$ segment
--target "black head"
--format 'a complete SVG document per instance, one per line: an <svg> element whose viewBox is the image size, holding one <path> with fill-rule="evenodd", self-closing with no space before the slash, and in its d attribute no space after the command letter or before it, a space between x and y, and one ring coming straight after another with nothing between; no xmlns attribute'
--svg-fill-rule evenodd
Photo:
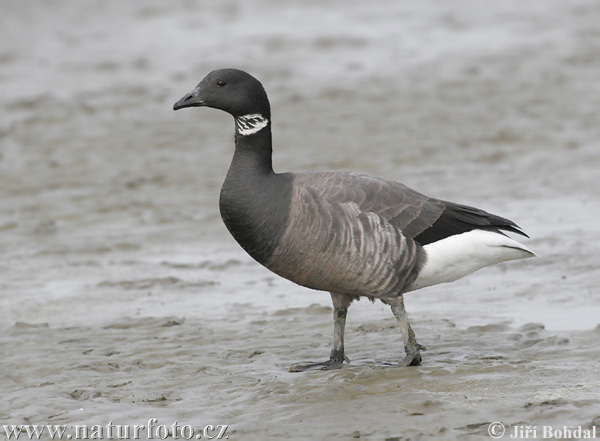
<svg viewBox="0 0 600 441"><path fill-rule="evenodd" d="M220 69L211 72L197 85L195 89L180 99L172 108L176 110L187 107L199 107L204 106L219 109L229 113L237 118L245 115L258 114L262 115L266 118L270 118L270 107L266 93L261 83L255 78L246 72L235 69Z"/></svg>

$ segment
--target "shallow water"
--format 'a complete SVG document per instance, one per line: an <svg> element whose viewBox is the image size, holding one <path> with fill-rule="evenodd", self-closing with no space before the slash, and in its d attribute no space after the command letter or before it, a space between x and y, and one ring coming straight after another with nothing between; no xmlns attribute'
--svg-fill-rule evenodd
<svg viewBox="0 0 600 441"><path fill-rule="evenodd" d="M508 432L522 426L587 427L600 415L600 298L599 294L600 90L597 73L600 66L600 7L594 2L499 2L451 1L343 3L337 2L158 2L25 2L5 1L0 22L0 115L0 331L0 420L5 424L145 424L152 417L160 424L227 425L230 439L487 439L490 422L503 422ZM213 68L226 66L245 68L263 81L273 104L276 170L323 168L354 170L398 180L429 195L477 206L517 221L532 237L523 241L541 257L488 268L458 282L408 294L406 303L418 340L428 348L421 367L403 369L386 366L402 360L401 337L390 311L380 303L358 302L349 311L345 348L352 363L335 372L288 373L289 364L327 358L332 330L329 295L292 285L251 261L228 235L218 215L217 198L233 150L231 117L206 108L172 112L171 105Z"/></svg>

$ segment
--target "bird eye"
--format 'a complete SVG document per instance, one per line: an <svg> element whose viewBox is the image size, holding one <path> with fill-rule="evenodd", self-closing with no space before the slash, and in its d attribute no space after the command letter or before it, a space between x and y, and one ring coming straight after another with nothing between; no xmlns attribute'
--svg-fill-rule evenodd
<svg viewBox="0 0 600 441"><path fill-rule="evenodd" d="M222 87L226 85L227 84L226 82L222 80L218 80L216 84L218 87Z"/></svg>

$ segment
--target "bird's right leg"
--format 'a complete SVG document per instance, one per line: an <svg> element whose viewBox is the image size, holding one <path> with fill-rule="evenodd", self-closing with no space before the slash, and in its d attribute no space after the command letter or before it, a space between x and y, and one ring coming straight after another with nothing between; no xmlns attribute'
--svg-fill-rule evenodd
<svg viewBox="0 0 600 441"><path fill-rule="evenodd" d="M349 359L344 355L344 336L345 324L348 307L355 298L344 294L330 293L332 298L334 309L333 315L334 319L334 330L333 347L330 355L330 359L324 362L312 362L301 364L292 365L289 369L290 372L300 372L310 370L332 370L341 368L344 361L349 363Z"/></svg>
<svg viewBox="0 0 600 441"><path fill-rule="evenodd" d="M400 364L402 366L415 366L421 364L421 356L420 351L426 351L425 347L417 343L415 335L410 325L404 305L403 296L401 295L393 300L385 299L391 306L392 311L398 322L400 328L403 335L405 351L405 357Z"/></svg>

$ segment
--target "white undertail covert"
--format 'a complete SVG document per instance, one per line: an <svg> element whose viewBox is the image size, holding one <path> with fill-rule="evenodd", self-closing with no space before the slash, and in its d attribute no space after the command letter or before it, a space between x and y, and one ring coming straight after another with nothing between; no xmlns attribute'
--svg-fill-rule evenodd
<svg viewBox="0 0 600 441"><path fill-rule="evenodd" d="M456 235L428 244L423 247L427 255L427 262L420 272L417 279L410 287L410 291L442 283L452 282L482 268L505 261L516 260L535 256L536 254L525 246L505 235L496 232L476 229L471 231Z"/></svg>

